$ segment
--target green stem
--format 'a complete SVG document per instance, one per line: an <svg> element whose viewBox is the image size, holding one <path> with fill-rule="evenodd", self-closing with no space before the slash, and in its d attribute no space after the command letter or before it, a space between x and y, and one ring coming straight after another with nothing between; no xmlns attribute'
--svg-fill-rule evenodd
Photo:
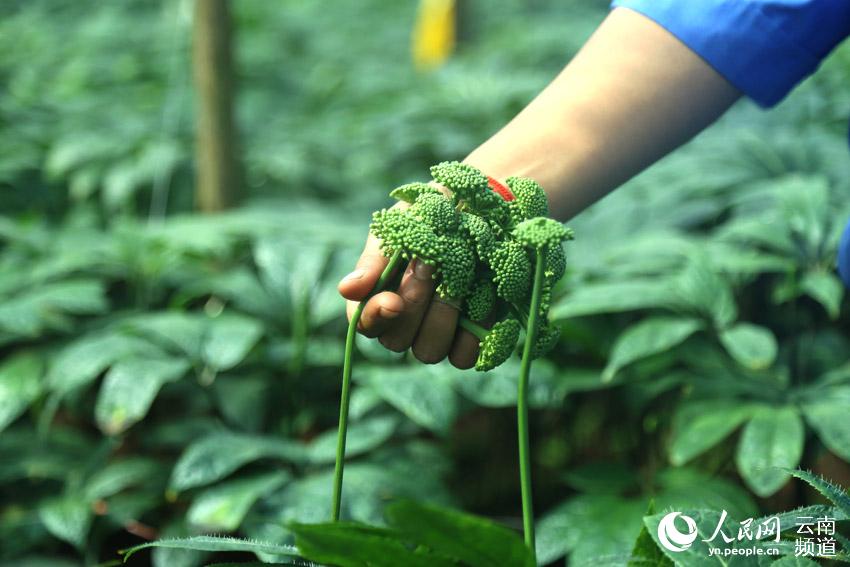
<svg viewBox="0 0 850 567"><path fill-rule="evenodd" d="M536 250L535 271L526 336L522 355L518 387L517 410L520 474L523 519L524 539L531 552L532 556L536 558L534 522L532 495L528 419L528 389L530 370L532 361L531 352L537 338L537 323L540 305L545 262L542 250Z"/></svg>
<svg viewBox="0 0 850 567"><path fill-rule="evenodd" d="M332 521L337 522L340 516L346 440L349 408L350 404L350 392L352 368L352 356L357 327L365 305L370 297L384 288L401 259L401 251L396 251L390 259L369 295L359 303L350 319L346 337L339 418L338 434L334 475L332 511Z"/></svg>
<svg viewBox="0 0 850 567"><path fill-rule="evenodd" d="M480 340L484 340L489 332L488 329L484 328L483 326L479 325L466 317L462 316L458 319L459 326L464 329L476 336Z"/></svg>

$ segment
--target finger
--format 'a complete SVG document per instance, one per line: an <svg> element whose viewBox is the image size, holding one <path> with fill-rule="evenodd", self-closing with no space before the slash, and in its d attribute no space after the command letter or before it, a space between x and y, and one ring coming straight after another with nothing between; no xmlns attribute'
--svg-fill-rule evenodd
<svg viewBox="0 0 850 567"><path fill-rule="evenodd" d="M365 305L358 326L358 331L364 335L371 338L382 335L401 314L404 308L404 303L400 296L392 292L382 292L369 299ZM348 302L347 311L349 320L358 304L357 302Z"/></svg>
<svg viewBox="0 0 850 567"><path fill-rule="evenodd" d="M454 336L458 318L458 309L440 300L435 296L428 308L413 344L413 352L415 357L423 363L431 364L436 363L444 359L450 351Z"/></svg>
<svg viewBox="0 0 850 567"><path fill-rule="evenodd" d="M397 292L404 302L404 311L385 334L381 336L381 343L390 350L401 352L407 349L411 346L430 303L436 285L433 276L435 271L434 267L415 259L409 266L402 279Z"/></svg>
<svg viewBox="0 0 850 567"><path fill-rule="evenodd" d="M476 336L464 329L459 328L449 355L449 359L452 365L460 369L468 369L474 367L478 356L480 341Z"/></svg>
<svg viewBox="0 0 850 567"><path fill-rule="evenodd" d="M355 269L341 280L338 285L338 289L341 295L349 300L357 301L362 299L370 293L387 264L388 260L381 252L378 239L370 234L367 240L364 250L355 265Z"/></svg>

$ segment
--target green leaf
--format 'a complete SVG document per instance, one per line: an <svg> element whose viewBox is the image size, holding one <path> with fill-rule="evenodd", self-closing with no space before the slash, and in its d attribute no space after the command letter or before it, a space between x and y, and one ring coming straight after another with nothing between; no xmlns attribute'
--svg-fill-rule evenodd
<svg viewBox="0 0 850 567"><path fill-rule="evenodd" d="M802 291L821 304L833 320L837 319L840 313L841 304L844 296L844 286L838 277L831 272L811 271L805 274L800 284Z"/></svg>
<svg viewBox="0 0 850 567"><path fill-rule="evenodd" d="M241 430L255 432L262 429L268 410L273 404L269 393L272 385L267 376L260 374L255 376L240 374L218 375L211 386L219 410L230 425Z"/></svg>
<svg viewBox="0 0 850 567"><path fill-rule="evenodd" d="M80 567L80 563L76 561L67 558L46 556L26 556L28 557L16 558L14 561L14 567Z"/></svg>
<svg viewBox="0 0 850 567"><path fill-rule="evenodd" d="M81 549L85 544L92 518L91 508L88 502L79 497L71 495L48 501L39 506L39 516L46 529L54 536Z"/></svg>
<svg viewBox="0 0 850 567"><path fill-rule="evenodd" d="M227 370L240 363L263 335L264 329L261 323L257 320L243 316L232 314L223 314L213 320L202 346L202 358L206 364L216 371Z"/></svg>
<svg viewBox="0 0 850 567"><path fill-rule="evenodd" d="M831 502L843 513L845 517L850 518L850 496L845 489L827 480L821 476L816 475L809 471L789 469L785 471L790 475L805 481Z"/></svg>
<svg viewBox="0 0 850 567"><path fill-rule="evenodd" d="M704 254L699 254L692 257L685 268L676 279L672 287L672 296L679 306L711 319L719 330L724 328L733 322L737 316L737 307L729 283L719 274L711 263L708 256Z"/></svg>
<svg viewBox="0 0 850 567"><path fill-rule="evenodd" d="M419 441L411 440L406 443L383 447L373 452L366 458L355 460L345 466L344 489L341 516L345 518L376 524L384 521L383 509L389 500L400 498L421 499L448 504L452 499L442 479L448 472L448 462L437 446ZM282 524L291 521L304 522L325 522L329 517L332 482L333 470L325 468L322 472L310 474L286 486L280 494L275 494L274 508L280 511L276 521Z"/></svg>
<svg viewBox="0 0 850 567"><path fill-rule="evenodd" d="M654 479L655 489L653 496L655 503L659 510L678 510L692 507L719 510L725 510L734 517L744 518L756 516L760 510L748 491L736 483L715 474L711 475L696 469L683 467L660 470Z"/></svg>
<svg viewBox="0 0 850 567"><path fill-rule="evenodd" d="M180 538L164 539L135 546L121 552L124 556L125 563L133 555L139 551L150 548L161 548L216 552L232 552L265 553L277 556L299 556L296 547L267 542L220 536L195 536L187 538Z"/></svg>
<svg viewBox="0 0 850 567"><path fill-rule="evenodd" d="M706 243L704 248L709 255L712 263L720 272L739 275L758 275L764 273L786 273L795 269L796 265L792 260L760 250L731 243L714 240Z"/></svg>
<svg viewBox="0 0 850 567"><path fill-rule="evenodd" d="M752 416L755 409L753 405L744 403L734 399L721 399L680 404L674 417L669 453L671 463L678 466L683 464L711 448L728 436L746 420Z"/></svg>
<svg viewBox="0 0 850 567"><path fill-rule="evenodd" d="M455 511L410 501L400 501L387 506L386 513L388 523L403 534L411 541L429 548L439 554L456 559L471 565L499 567L503 565L511 565L531 567L535 564L529 551L520 537L514 531L485 519Z"/></svg>
<svg viewBox="0 0 850 567"><path fill-rule="evenodd" d="M345 453L347 459L367 452L379 446L391 438L398 426L399 420L394 416L382 416L349 424ZM330 430L316 438L308 448L310 461L317 464L321 464L334 462L336 456L337 430Z"/></svg>
<svg viewBox="0 0 850 567"><path fill-rule="evenodd" d="M42 379L44 366L40 358L32 354L23 353L9 358L0 367L0 432L20 416L40 394L42 390Z"/></svg>
<svg viewBox="0 0 850 567"><path fill-rule="evenodd" d="M754 520L754 526L768 519L778 518L781 532L785 532L789 530L796 530L799 517L827 517L836 519L836 521L842 521L850 518L837 507L825 505L812 505L801 507L791 510L763 516Z"/></svg>
<svg viewBox="0 0 850 567"><path fill-rule="evenodd" d="M295 534L297 547L304 557L311 560L343 567L399 567L449 567L457 564L453 561L429 554L428 555L412 550L392 531L348 522L338 522L325 524L290 524L289 529Z"/></svg>
<svg viewBox="0 0 850 567"><path fill-rule="evenodd" d="M746 539L726 544L721 535L717 535L712 541L703 541L712 538L722 516L720 511L712 510L686 510L675 510L690 518L695 522L697 530L697 537L690 546L681 551L673 551L662 545L659 536L659 525L662 519L666 517L669 511L645 517L644 523L650 536L656 543L661 551L678 567L704 567L728 565L736 564L734 559L728 560L724 559L723 553L727 548L750 547L758 544ZM723 533L734 538L738 533L741 524L728 515L722 525ZM676 523L678 531L684 531L684 526L680 517ZM720 556L709 555L712 549L719 549ZM745 563L740 565L749 565Z"/></svg>
<svg viewBox="0 0 850 567"><path fill-rule="evenodd" d="M110 368L105 377L96 402L95 415L98 425L103 432L109 435L121 433L140 420L146 415L161 387L166 383L179 379L190 367L188 360L172 358L158 359L128 358L119 361Z"/></svg>
<svg viewBox="0 0 850 567"><path fill-rule="evenodd" d="M133 332L142 334L151 340L170 349L175 349L189 356L194 360L199 360L206 329L210 323L210 318L203 314L175 312L160 312L148 313L131 318L123 322L123 326Z"/></svg>
<svg viewBox="0 0 850 567"><path fill-rule="evenodd" d="M572 488L582 493L624 494L637 488L640 480L634 469L622 463L600 463L589 463L568 471L563 476L564 481Z"/></svg>
<svg viewBox="0 0 850 567"><path fill-rule="evenodd" d="M224 313L213 318L200 313L164 312L148 314L133 318L125 323L130 328L171 345L177 348L194 360L201 361L215 371L227 370L240 362L257 342L263 333L262 324L255 319L233 313Z"/></svg>
<svg viewBox="0 0 850 567"><path fill-rule="evenodd" d="M613 379L618 370L633 362L668 350L679 344L701 328L701 322L695 319L667 317L652 317L630 327L619 336L612 349L608 363L603 372L603 380L608 381Z"/></svg>
<svg viewBox="0 0 850 567"><path fill-rule="evenodd" d="M264 458L273 458L288 461L303 462L306 458L306 449L301 445L285 440L274 438L221 432L209 435L191 444L180 457L173 470L170 483L172 489L180 491L212 483L225 477L245 464Z"/></svg>
<svg viewBox="0 0 850 567"><path fill-rule="evenodd" d="M222 483L204 491L195 497L186 515L188 522L205 530L232 531L239 527L249 510L259 498L277 489L290 479L290 475L282 470L268 474L240 479Z"/></svg>
<svg viewBox="0 0 850 567"><path fill-rule="evenodd" d="M550 310L550 320L555 321L576 317L606 313L613 313L668 306L670 302L669 286L665 283L654 280L641 281L606 282L587 284L578 286L553 304Z"/></svg>
<svg viewBox="0 0 850 567"><path fill-rule="evenodd" d="M745 426L737 449L736 458L737 468L747 485L758 495L763 497L771 495L782 487L791 476L785 469L796 467L802 455L805 429L802 421L795 408L788 407L783 408L766 408L759 411Z"/></svg>
<svg viewBox="0 0 850 567"><path fill-rule="evenodd" d="M768 368L775 360L778 349L776 340L772 332L767 328L747 323L738 323L731 327L723 330L719 334L720 341L732 357L743 366L750 369L757 370Z"/></svg>
<svg viewBox="0 0 850 567"><path fill-rule="evenodd" d="M652 567L673 567L673 562L667 557L663 553L659 547L652 538L646 525L644 523L633 548L628 567L639 567L643 566ZM647 515L652 515L655 513L654 504L651 502L647 511Z"/></svg>
<svg viewBox="0 0 850 567"><path fill-rule="evenodd" d="M578 495L557 506L537 522L537 558L540 565L545 565L569 553L569 565L598 565L602 558L614 559L614 563L625 564L639 532L640 521L646 508L646 501L620 498L609 494Z"/></svg>
<svg viewBox="0 0 850 567"><path fill-rule="evenodd" d="M113 462L95 472L86 482L85 491L86 498L90 500L110 497L132 486L143 484L164 475L163 465L151 459L140 457L132 457Z"/></svg>
<svg viewBox="0 0 850 567"><path fill-rule="evenodd" d="M84 459L96 449L95 445L78 433L67 428L54 430L46 438L38 435L33 428L12 428L0 434L0 482L6 483L18 480L33 479L49 479L57 481L66 481L69 471L83 465Z"/></svg>
<svg viewBox="0 0 850 567"><path fill-rule="evenodd" d="M132 356L141 358L163 356L161 349L141 338L113 333L107 334L87 335L63 348L56 357L51 360L47 381L50 388L62 394L70 392L91 382L112 364L120 359Z"/></svg>
<svg viewBox="0 0 850 567"><path fill-rule="evenodd" d="M446 377L437 374L421 365L411 367L396 365L392 367L368 367L363 369L360 379L366 387L372 389L388 403L404 414L416 424L439 433L447 433L458 412L458 401L457 396Z"/></svg>
<svg viewBox="0 0 850 567"><path fill-rule="evenodd" d="M93 314L105 312L107 305L103 296L104 292L102 283L95 280L65 281L43 284L36 286L10 298L4 298L4 302L0 305L0 330L11 333L16 336L36 337L42 333L44 329L67 326L66 314Z"/></svg>
<svg viewBox="0 0 850 567"><path fill-rule="evenodd" d="M150 555L150 562L153 567L198 567L209 557L210 552L204 551L164 547L154 547ZM194 535L191 527L181 518L163 526L160 532L159 540L185 538ZM253 538L255 539L266 540L263 538Z"/></svg>
<svg viewBox="0 0 850 567"><path fill-rule="evenodd" d="M774 567L816 567L820 564L812 560L801 556L790 556L790 555L781 558L771 564Z"/></svg>
<svg viewBox="0 0 850 567"><path fill-rule="evenodd" d="M444 376L451 378L454 386L460 393L478 405L489 407L515 407L517 400L519 367L520 363L518 357L513 357L491 372L475 372L461 371L438 365L433 370L440 369ZM549 360L541 359L535 361L532 379L528 388L529 405L533 408L560 407L569 392L597 388L602 385L599 370L595 368L556 367Z"/></svg>
<svg viewBox="0 0 850 567"><path fill-rule="evenodd" d="M820 393L821 399L817 401L805 404L803 408L803 413L806 419L817 433L821 441L833 452L845 460L850 462L850 419L848 419L848 408L850 408L850 386L824 390Z"/></svg>

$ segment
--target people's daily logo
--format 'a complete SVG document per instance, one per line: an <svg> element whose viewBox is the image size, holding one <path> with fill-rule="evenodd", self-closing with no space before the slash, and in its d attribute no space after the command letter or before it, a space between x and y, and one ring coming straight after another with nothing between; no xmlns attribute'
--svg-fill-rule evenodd
<svg viewBox="0 0 850 567"><path fill-rule="evenodd" d="M674 552L681 552L687 550L696 539L698 535L696 522L690 517L677 512L671 512L664 516L658 525L657 533L660 543L667 549ZM681 520L687 528L685 532L680 531L676 524L677 518Z"/></svg>
<svg viewBox="0 0 850 567"><path fill-rule="evenodd" d="M719 514L705 510L697 512L703 526L707 528L713 517L717 517L716 527L710 537L699 540L706 544L708 556L778 556L780 551L778 546L783 529L790 532L792 526L783 527L780 523L780 517L776 515L758 519L748 518L739 522L729 519L728 511L722 510ZM835 525L837 518L825 516L797 516L796 521L796 538L794 542L794 555L808 557L835 557L837 551ZM663 515L657 527L657 540L668 552L679 553L688 550L696 541L700 533L695 518L675 511Z"/></svg>

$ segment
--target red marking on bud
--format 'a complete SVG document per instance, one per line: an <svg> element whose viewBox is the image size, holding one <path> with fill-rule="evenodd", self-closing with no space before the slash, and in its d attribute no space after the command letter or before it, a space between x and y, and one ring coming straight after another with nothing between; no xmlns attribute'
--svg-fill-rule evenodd
<svg viewBox="0 0 850 567"><path fill-rule="evenodd" d="M497 180L493 178L488 176L488 184L492 190L501 196L504 200L509 202L515 200L515 197L508 187L501 183Z"/></svg>

